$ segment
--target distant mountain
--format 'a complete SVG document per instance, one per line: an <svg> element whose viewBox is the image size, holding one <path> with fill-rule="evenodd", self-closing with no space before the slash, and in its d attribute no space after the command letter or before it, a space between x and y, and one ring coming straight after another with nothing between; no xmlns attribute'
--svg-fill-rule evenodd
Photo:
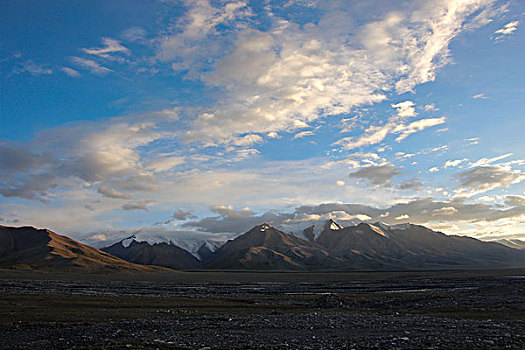
<svg viewBox="0 0 525 350"><path fill-rule="evenodd" d="M139 242L134 235L103 250L131 262L157 265L180 269L193 269L198 268L213 269L256 270L398 270L484 268L497 267L525 266L525 252L496 243L483 242L469 237L449 236L418 225L404 224L390 226L382 223L371 224L362 223L355 226L343 227L332 219L322 222L318 222L297 234L288 234L266 224L256 226L247 232L227 242L219 248L211 242L204 242L197 250L195 243L191 244L192 254L173 243L155 243Z"/></svg>
<svg viewBox="0 0 525 350"><path fill-rule="evenodd" d="M138 265L121 259L46 229L38 229L31 227L12 227L0 226L0 266L27 268L55 271L88 272L133 271L149 272L166 270L158 267Z"/></svg>
<svg viewBox="0 0 525 350"><path fill-rule="evenodd" d="M181 232L166 232L154 230L141 229L120 239L107 242L105 246L100 244L100 241L94 242L86 242L96 244L103 250L111 246L120 244L127 248L132 242L143 243L147 243L151 246L164 243L170 246L176 246L191 254L200 261L205 261L211 251L211 254L227 241L227 236L223 235L199 232L198 234L194 235L187 231ZM141 245L142 248L149 249L147 245ZM135 247L133 255L136 254L137 247Z"/></svg>
<svg viewBox="0 0 525 350"><path fill-rule="evenodd" d="M351 268L346 265L345 260L335 256L318 244L304 240L293 235L282 232L266 224L262 224L255 227L241 236L227 242L212 255L206 266L208 268L231 269L269 269L276 270L335 269Z"/></svg>
<svg viewBox="0 0 525 350"><path fill-rule="evenodd" d="M449 236L418 225L406 224L390 226L380 223L372 224L362 223L358 225L335 230L331 229L325 229L318 238L316 242L339 257L353 259L358 255L375 264L379 264L390 269L477 268L511 266L523 266L525 262L525 253L496 243L484 242L469 237Z"/></svg>
<svg viewBox="0 0 525 350"><path fill-rule="evenodd" d="M155 265L160 266L177 269L194 269L201 267L201 262L193 255L187 251L171 243L157 243L151 244L147 242L138 242L133 237L129 238L102 249L103 251L128 261L139 264Z"/></svg>

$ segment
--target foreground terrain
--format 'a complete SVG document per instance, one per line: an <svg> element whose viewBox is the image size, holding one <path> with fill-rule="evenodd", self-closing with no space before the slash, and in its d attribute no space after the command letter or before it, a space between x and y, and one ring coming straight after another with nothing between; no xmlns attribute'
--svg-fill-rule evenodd
<svg viewBox="0 0 525 350"><path fill-rule="evenodd" d="M309 348L421 348L434 349L525 348L525 270L431 272L311 274L305 273L267 273L199 272L163 274L113 275L56 274L0 270L0 348L80 349L101 348Z"/></svg>

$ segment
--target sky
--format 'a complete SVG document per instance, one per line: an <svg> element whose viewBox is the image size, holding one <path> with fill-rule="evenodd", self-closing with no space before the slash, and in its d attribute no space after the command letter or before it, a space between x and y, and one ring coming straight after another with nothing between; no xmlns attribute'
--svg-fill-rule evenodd
<svg viewBox="0 0 525 350"><path fill-rule="evenodd" d="M264 222L290 231L330 217L347 225L362 222L409 223L421 224L448 234L467 235L482 239L525 238L525 64L524 1L514 0L403 0L329 1L317 0L261 1L235 0L116 0L110 1L26 0L0 2L0 224L12 226L29 225L48 228L78 239L106 241L135 230L191 235L238 234Z"/></svg>

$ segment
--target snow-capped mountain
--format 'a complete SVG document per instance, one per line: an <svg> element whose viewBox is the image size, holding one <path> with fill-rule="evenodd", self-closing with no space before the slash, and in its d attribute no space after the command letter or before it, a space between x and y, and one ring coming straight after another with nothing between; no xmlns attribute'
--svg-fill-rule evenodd
<svg viewBox="0 0 525 350"><path fill-rule="evenodd" d="M210 251L213 252L222 246L228 239L223 237L213 238L196 237L177 235L169 235L153 234L145 232L141 232L121 240L120 242L124 247L128 247L133 242L144 242L153 245L163 243L171 244L176 246L185 250L200 260L202 260L199 251L204 247Z"/></svg>
<svg viewBox="0 0 525 350"><path fill-rule="evenodd" d="M200 261L206 258L200 254L207 256L210 252L214 252L232 237L232 234L216 234L204 232L181 231L155 230L142 229L127 234L123 233L121 238L108 241L104 243L97 243L104 248L118 244L126 248L130 246L133 242L142 243L147 243L151 245L164 243L176 246L188 252Z"/></svg>
<svg viewBox="0 0 525 350"><path fill-rule="evenodd" d="M291 270L318 269L322 268L333 269L344 269L346 264L344 260L333 255L321 246L317 244L283 232L266 224L262 224L254 227L249 231L226 243L211 256L206 267L224 269Z"/></svg>
<svg viewBox="0 0 525 350"><path fill-rule="evenodd" d="M312 225L310 221L308 227L304 227L304 224L294 227L286 226L282 227L285 231L286 229L290 230L293 235L298 237L312 242L316 240L321 234L325 230L339 230L343 228L342 226L332 219L322 220L315 221Z"/></svg>
<svg viewBox="0 0 525 350"><path fill-rule="evenodd" d="M139 264L160 266L177 269L195 269L201 267L201 262L194 256L187 251L171 243L164 242L151 244L143 241L139 242L130 237L129 238L102 249L105 252L125 260ZM124 242L127 244L125 247Z"/></svg>

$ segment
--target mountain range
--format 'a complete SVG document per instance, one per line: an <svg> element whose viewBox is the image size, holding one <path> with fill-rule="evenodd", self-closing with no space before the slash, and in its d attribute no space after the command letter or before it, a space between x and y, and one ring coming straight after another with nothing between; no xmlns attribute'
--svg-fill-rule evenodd
<svg viewBox="0 0 525 350"><path fill-rule="evenodd" d="M307 227L302 232L286 233L266 224L256 226L245 233L220 245L218 241L200 243L200 247L194 246L191 252L179 246L174 242L154 242L140 241L134 236L128 237L100 250L79 243L50 231L31 228L11 228L3 227L0 231L0 265L26 264L36 268L47 268L65 266L85 267L90 270L97 269L109 269L152 270L151 265L180 270L208 269L231 270L246 270L361 271L407 270L430 269L457 269L519 267L525 266L525 251L494 242L485 242L469 237L446 235L419 225L407 224L389 226L382 223L361 223L355 226L343 227L331 219L321 225Z"/></svg>
<svg viewBox="0 0 525 350"><path fill-rule="evenodd" d="M218 247L219 243L215 240L212 244L204 242L198 250L193 249L191 256L172 241L165 243L138 241L134 237L128 238L102 249L121 258L137 263L149 263L177 269L195 269L272 270L403 270L426 269L458 269L518 266L525 266L525 252L494 242L484 242L470 237L445 235L422 226L410 224L388 225L381 223L361 223L355 226L343 227L333 220L327 220L294 233L286 233L266 224L259 225ZM152 254L153 250L162 251L164 259L160 259L159 254Z"/></svg>

